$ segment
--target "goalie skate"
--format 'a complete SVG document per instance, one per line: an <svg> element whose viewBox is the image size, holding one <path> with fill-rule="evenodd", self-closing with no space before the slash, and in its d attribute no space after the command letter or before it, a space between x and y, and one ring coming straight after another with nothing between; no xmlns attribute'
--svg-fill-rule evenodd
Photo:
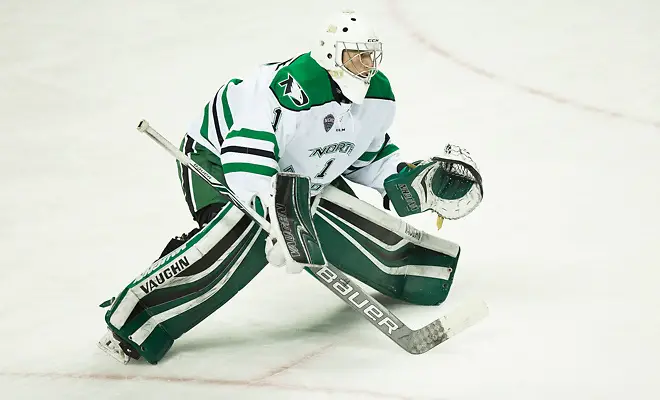
<svg viewBox="0 0 660 400"><path fill-rule="evenodd" d="M113 358L121 363L126 364L133 358L137 359L139 356L135 351L124 344L108 329L105 335L101 338L97 344L100 349Z"/></svg>

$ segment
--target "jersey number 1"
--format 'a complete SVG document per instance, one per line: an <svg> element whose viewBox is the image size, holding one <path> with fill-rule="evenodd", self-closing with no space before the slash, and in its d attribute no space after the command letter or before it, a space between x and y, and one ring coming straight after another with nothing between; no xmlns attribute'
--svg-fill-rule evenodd
<svg viewBox="0 0 660 400"><path fill-rule="evenodd" d="M274 118L272 123L272 127L274 132L277 131L278 126L281 118L282 112L281 108L277 107L279 108L274 109L273 114L274 114Z"/></svg>
<svg viewBox="0 0 660 400"><path fill-rule="evenodd" d="M332 159L328 160L322 170L316 175L315 174L315 178L324 178L328 170L333 162L334 162L335 158L330 158Z"/></svg>

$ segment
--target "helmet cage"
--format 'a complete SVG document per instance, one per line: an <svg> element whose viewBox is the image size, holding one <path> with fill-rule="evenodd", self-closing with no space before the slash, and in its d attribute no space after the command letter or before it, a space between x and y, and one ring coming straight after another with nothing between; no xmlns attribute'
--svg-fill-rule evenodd
<svg viewBox="0 0 660 400"><path fill-rule="evenodd" d="M379 66L382 61L383 54L381 42L352 42L336 41L336 50L335 61L336 65L351 76L368 84L373 76L378 72ZM345 62L343 62L343 54L345 50L356 51L357 53ZM371 59L371 66L365 64L362 60L363 54L367 54ZM347 66L352 66L355 71L365 70L360 73L354 73Z"/></svg>

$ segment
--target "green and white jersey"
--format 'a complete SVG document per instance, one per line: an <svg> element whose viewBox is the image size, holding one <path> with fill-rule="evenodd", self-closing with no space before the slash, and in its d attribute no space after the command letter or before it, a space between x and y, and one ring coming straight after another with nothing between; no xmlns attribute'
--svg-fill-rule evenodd
<svg viewBox="0 0 660 400"><path fill-rule="evenodd" d="M342 174L349 180L377 189L384 195L383 182L386 177L395 173L399 158L396 146L390 142L388 132L395 114L395 101L389 82L381 71L374 76L363 104L337 102L339 90L326 71L307 53L285 62L264 65L246 79L233 79L221 87L189 129L188 135L220 157L227 184L243 200L248 201L253 195L270 193L270 177L279 171L294 172L310 177L313 195L319 194L323 187Z"/></svg>

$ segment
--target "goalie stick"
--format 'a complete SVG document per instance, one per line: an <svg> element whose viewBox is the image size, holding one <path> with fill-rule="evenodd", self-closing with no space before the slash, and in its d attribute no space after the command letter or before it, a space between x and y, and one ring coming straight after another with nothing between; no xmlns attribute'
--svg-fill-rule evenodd
<svg viewBox="0 0 660 400"><path fill-rule="evenodd" d="M465 303L450 313L417 330L411 329L390 311L366 292L358 285L354 283L342 272L329 263L325 265L307 265L313 276L337 296L398 345L410 354L421 354L426 352L460 332L475 324L487 316L488 308L483 301ZM178 160L197 174L220 193L228 197L232 203L250 217L266 231L270 232L270 223L249 206L244 205L232 190L217 180L204 169L187 156L149 125L146 120L142 120L137 126L137 130L146 134Z"/></svg>

